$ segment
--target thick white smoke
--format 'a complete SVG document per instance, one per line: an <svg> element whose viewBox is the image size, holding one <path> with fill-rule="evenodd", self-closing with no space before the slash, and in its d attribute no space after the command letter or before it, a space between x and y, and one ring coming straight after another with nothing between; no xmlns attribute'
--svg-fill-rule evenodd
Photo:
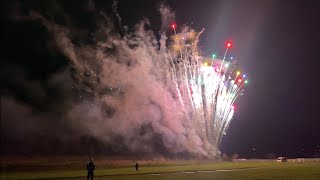
<svg viewBox="0 0 320 180"><path fill-rule="evenodd" d="M175 16L171 9L161 4L160 11L162 22L162 31L161 38L157 39L153 31L147 30L148 20L144 19L136 25L133 31L121 35L114 26L114 22L102 12L101 16L105 18L103 24L99 24L100 29L93 33L95 44L73 44L71 27L62 26L33 11L27 19L40 20L52 35L54 44L70 61L71 66L69 74L73 77L73 88L89 94L89 97L72 104L67 110L66 121L77 130L87 133L107 144L125 148L133 152L153 152L173 154L185 153L198 156L210 156L215 155L217 150L212 148L205 138L199 134L199 128L183 105L180 92L176 90L179 82L175 82L172 76L174 59L178 59L177 52L170 49L170 42L174 46L174 42L170 41L165 32L169 27L169 23L174 21ZM195 33L186 27L182 33ZM122 21L120 17L115 11L118 21ZM164 152L158 152L160 147ZM80 93L79 98L82 98Z"/></svg>

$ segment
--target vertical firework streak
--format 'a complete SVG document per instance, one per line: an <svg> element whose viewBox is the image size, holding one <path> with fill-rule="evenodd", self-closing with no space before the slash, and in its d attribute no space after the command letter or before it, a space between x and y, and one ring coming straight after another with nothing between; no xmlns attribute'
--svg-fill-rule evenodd
<svg viewBox="0 0 320 180"><path fill-rule="evenodd" d="M190 118L195 121L199 135L217 149L221 141L222 136L224 135L233 116L234 112L234 102L243 91L242 89L247 80L244 80L245 74L241 79L239 76L239 71L232 79L233 71L237 65L229 63L224 63L227 52L231 44L229 44L222 60L216 59L210 59L210 65L205 58L198 56L197 45L198 40L203 30L196 37L192 37L187 33L182 32L177 34L174 24L173 26L174 32L174 44L169 52L172 71L172 79L176 85L176 90L178 94L181 105ZM175 59L171 56L172 52L176 53ZM192 40L188 45L185 40Z"/></svg>

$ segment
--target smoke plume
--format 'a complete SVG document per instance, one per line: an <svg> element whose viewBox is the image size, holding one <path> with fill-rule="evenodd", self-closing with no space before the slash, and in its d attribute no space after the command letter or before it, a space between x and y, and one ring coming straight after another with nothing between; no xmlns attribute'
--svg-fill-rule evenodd
<svg viewBox="0 0 320 180"><path fill-rule="evenodd" d="M93 31L84 28L80 29L72 25L72 19L65 14L63 18L68 19L63 23L58 23L52 18L33 10L29 10L27 15L15 15L14 21L33 22L40 23L46 30L50 36L47 47L56 53L62 54L67 61L67 66L50 76L43 87L31 88L32 90L39 89L38 96L32 101L44 101L40 104L49 103L48 107L41 108L21 103L18 98L9 93L1 100L3 129L7 130L4 135L14 134L18 136L43 137L53 137L62 141L75 139L87 136L106 145L114 153L142 153L164 155L174 155L185 154L193 156L215 156L217 152L199 132L199 128L181 102L181 94L176 90L178 85L172 78L174 60L179 62L179 53L175 49L175 39L165 34L175 17L175 13L170 8L161 3L159 10L162 22L160 34L155 34L150 28L150 23L148 19L143 19L131 30L122 25L121 18L117 11L115 3L113 7L115 16L111 16L101 12L94 12L96 27ZM45 92L53 87L61 94L59 99L49 101L51 95ZM194 35L192 38L197 38L194 31L185 26L181 33ZM93 2L89 1L88 6L84 8L89 12L95 11ZM83 38L83 34L89 34L89 37ZM120 31L115 24L120 25ZM28 86L33 85L28 82Z"/></svg>

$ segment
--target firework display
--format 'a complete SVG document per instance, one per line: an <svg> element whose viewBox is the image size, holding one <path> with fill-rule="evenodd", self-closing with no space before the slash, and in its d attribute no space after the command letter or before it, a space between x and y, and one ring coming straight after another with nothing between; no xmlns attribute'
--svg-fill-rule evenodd
<svg viewBox="0 0 320 180"><path fill-rule="evenodd" d="M198 55L197 46L198 39L202 32L196 34L194 31L178 33L176 31L176 23L172 27L175 34L173 37L174 44L169 52L170 53L174 52L176 54L176 58L170 57L172 72L172 79L176 84L176 91L178 92L181 104L184 109L196 123L199 128L198 131L202 137L208 140L213 147L218 147L222 137L225 133L234 114L235 109L234 102L243 92L243 86L248 83L245 75L241 75L239 71L235 71L236 65L232 58L228 61L226 61L226 56L229 49L232 45L230 41L226 45L226 50L222 59L215 58L215 53L212 58L206 58Z"/></svg>
<svg viewBox="0 0 320 180"><path fill-rule="evenodd" d="M65 110L67 112L65 118L67 123L74 125L78 132L87 134L100 141L116 153L128 152L170 156L181 155L185 156L212 157L220 156L219 144L229 125L235 111L234 104L235 100L242 94L244 85L248 82L245 75L240 74L236 66L236 61L227 57L228 50L232 47L231 42L226 43L226 50L222 58L215 55L210 58L202 56L198 49L199 39L204 30L197 32L186 25L179 28L176 24L164 23L158 38L152 30L148 29L149 21L145 19L135 25L134 29L130 30L125 28L121 31L114 26L114 22L102 13L103 22L96 31L91 33L92 40L79 43L74 38L72 28L60 25L47 19L39 14L34 14L34 19L38 18L52 35L56 47L70 62L70 67L62 77L71 84L73 93L69 103ZM163 7L160 11L162 22L168 22L167 17L174 17L167 7Z"/></svg>

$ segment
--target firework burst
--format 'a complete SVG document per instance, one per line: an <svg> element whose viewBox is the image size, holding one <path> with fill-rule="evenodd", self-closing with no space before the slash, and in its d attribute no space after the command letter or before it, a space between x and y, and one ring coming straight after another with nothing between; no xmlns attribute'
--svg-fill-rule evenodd
<svg viewBox="0 0 320 180"><path fill-rule="evenodd" d="M173 44L169 54L175 54L175 56L170 56L172 75L172 79L176 85L176 91L178 92L181 105L194 122L198 132L202 138L206 139L216 151L220 143L222 136L225 134L229 124L234 114L235 109L234 102L243 92L244 85L248 82L245 75L240 76L240 71L234 72L236 68L236 63L233 61L227 61L226 56L229 49L232 45L230 41L226 45L226 50L222 59L215 58L215 54L212 58L206 58L198 55L197 44L199 37L203 31L203 30L196 35L194 31L185 29L179 33L176 32L176 25L171 25L175 34L172 36Z"/></svg>

